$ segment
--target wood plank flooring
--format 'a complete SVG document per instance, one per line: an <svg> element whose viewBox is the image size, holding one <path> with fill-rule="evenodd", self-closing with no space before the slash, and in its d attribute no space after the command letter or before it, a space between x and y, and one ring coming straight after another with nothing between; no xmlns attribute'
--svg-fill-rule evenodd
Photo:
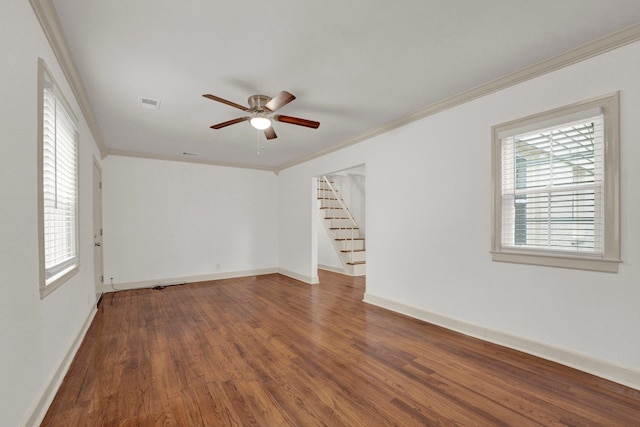
<svg viewBox="0 0 640 427"><path fill-rule="evenodd" d="M262 276L106 294L85 339L42 424L43 426L456 426L640 426L640 392L533 356L493 345L363 303L364 280L321 271L321 284L310 286L279 275Z"/></svg>

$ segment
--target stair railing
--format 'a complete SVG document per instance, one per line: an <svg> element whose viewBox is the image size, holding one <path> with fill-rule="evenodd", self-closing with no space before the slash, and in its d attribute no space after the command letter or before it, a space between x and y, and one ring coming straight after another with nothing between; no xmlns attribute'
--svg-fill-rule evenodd
<svg viewBox="0 0 640 427"><path fill-rule="evenodd" d="M352 225L351 230L351 241L350 248L351 258L351 262L354 263L354 231L358 227L356 222L352 216L350 212L337 193L326 176L322 176L324 186L325 184L329 188L342 209L346 212L350 221Z"/></svg>

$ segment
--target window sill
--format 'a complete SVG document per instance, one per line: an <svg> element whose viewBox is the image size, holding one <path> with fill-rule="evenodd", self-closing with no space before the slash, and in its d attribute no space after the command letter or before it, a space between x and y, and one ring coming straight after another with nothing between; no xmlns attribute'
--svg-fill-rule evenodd
<svg viewBox="0 0 640 427"><path fill-rule="evenodd" d="M79 265L70 266L67 270L60 273L54 280L47 284L41 284L40 291L40 300L50 294L76 274L79 270Z"/></svg>
<svg viewBox="0 0 640 427"><path fill-rule="evenodd" d="M519 252L492 251L492 261L497 262L503 262L542 266L564 268L585 270L603 272L614 273L618 273L618 266L621 260L568 256L564 256Z"/></svg>

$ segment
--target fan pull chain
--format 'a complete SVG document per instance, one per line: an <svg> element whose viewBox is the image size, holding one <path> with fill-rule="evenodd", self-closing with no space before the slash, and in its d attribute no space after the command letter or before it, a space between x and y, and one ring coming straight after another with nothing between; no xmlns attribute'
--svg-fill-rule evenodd
<svg viewBox="0 0 640 427"><path fill-rule="evenodd" d="M261 139L260 136L262 132L259 130L257 130L257 137L258 135L257 143L258 149L256 154L259 156L264 149L265 148L264 145L261 145L260 140Z"/></svg>

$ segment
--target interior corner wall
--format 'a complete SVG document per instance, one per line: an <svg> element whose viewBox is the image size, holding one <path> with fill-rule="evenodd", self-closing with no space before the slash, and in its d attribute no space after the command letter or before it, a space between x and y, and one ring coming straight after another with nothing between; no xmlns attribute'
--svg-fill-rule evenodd
<svg viewBox="0 0 640 427"><path fill-rule="evenodd" d="M292 271L307 275L309 268L311 222L305 219L310 210L308 179L329 170L337 170L366 163L367 270L366 295L420 312L428 313L599 361L640 374L640 335L637 331L640 323L640 229L637 225L640 197L635 183L639 182L640 136L640 42L637 42L446 110L360 143L281 171L279 175L279 223L289 228L279 232L280 266ZM621 94L621 137L622 263L617 274L492 262L490 253L491 227L491 126L620 90Z"/></svg>
<svg viewBox="0 0 640 427"><path fill-rule="evenodd" d="M182 162L115 156L108 156L103 162L103 207L105 284L109 286L112 277L115 287L138 282L163 283L167 280L238 273L269 269L276 272L278 266L277 247L277 177L273 172Z"/></svg>
<svg viewBox="0 0 640 427"><path fill-rule="evenodd" d="M0 426L19 426L38 422L56 385L73 353L72 349L91 318L96 303L93 272L92 193L92 158L100 158L97 147L53 52L28 1L0 1L0 53L3 65L0 69L0 91L2 98L0 105L0 127L3 141L0 159L0 198L2 202L2 214L0 218L0 272L1 276L0 321ZM79 228L80 269L78 273L48 296L40 300L39 285L37 150L38 108L37 74L39 57L44 59L53 76L79 119Z"/></svg>

